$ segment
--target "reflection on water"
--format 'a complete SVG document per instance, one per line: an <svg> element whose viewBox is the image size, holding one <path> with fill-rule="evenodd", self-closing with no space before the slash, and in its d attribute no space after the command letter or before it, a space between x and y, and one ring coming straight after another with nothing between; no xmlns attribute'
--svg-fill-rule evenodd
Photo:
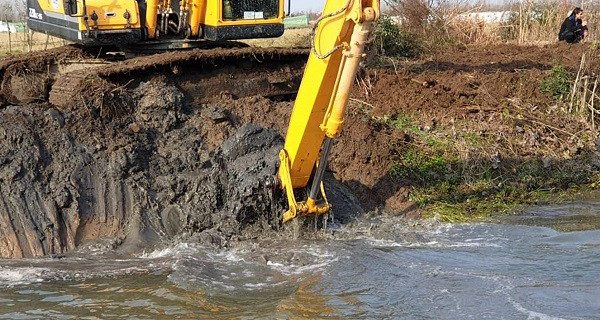
<svg viewBox="0 0 600 320"><path fill-rule="evenodd" d="M533 208L523 216L499 223L448 225L431 222L409 223L393 218L365 220L337 230L334 239L290 242L247 243L225 252L184 243L132 257L117 257L99 253L85 257L0 261L0 319L44 319L48 318L75 319L136 318L140 319L203 318L217 319L282 318L336 318L500 319L600 319L600 232L597 228L600 218L593 203L580 203L575 205L540 208Z"/></svg>
<svg viewBox="0 0 600 320"><path fill-rule="evenodd" d="M552 206L543 206L533 207L527 210L525 214L504 220L510 222L528 225L545 226L564 232L590 230L596 230L600 229L600 204L594 201L581 201L574 203L570 203Z"/></svg>

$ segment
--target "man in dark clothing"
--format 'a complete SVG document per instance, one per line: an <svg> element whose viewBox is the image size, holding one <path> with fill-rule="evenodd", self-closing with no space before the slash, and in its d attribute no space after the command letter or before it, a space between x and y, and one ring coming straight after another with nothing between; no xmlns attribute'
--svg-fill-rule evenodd
<svg viewBox="0 0 600 320"><path fill-rule="evenodd" d="M582 21L583 15L583 11L580 7L576 7L570 16L566 18L561 27L558 37L560 41L565 41L568 43L580 43L587 34L587 28L586 23Z"/></svg>

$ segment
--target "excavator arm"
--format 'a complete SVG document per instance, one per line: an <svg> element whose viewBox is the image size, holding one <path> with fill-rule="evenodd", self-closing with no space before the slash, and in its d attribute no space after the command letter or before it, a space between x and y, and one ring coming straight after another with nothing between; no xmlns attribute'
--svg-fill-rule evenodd
<svg viewBox="0 0 600 320"><path fill-rule="evenodd" d="M317 21L314 27L311 42L312 48L293 109L285 140L284 149L280 151L279 179L287 197L289 208L283 215L283 222L294 219L298 214L307 215L319 215L327 213L330 209L324 190L322 181L333 139L337 138L341 132L349 96L360 62L363 57L365 45L380 14L380 0L327 0L322 16ZM312 181L306 201L297 201L293 189L307 187L312 177Z"/></svg>

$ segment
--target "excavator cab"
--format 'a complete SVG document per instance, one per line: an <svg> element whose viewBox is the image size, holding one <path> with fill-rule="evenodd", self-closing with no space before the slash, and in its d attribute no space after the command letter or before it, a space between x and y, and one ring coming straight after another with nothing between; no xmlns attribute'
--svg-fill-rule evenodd
<svg viewBox="0 0 600 320"><path fill-rule="evenodd" d="M223 19L226 21L231 21L251 19L273 19L277 17L279 13L279 1L275 0L264 0L242 1L224 0L222 5L223 15Z"/></svg>
<svg viewBox="0 0 600 320"><path fill-rule="evenodd" d="M284 0L219 0L211 2L219 8L214 8L210 7L206 9L207 14L204 23L203 38L216 41L242 39L263 38L269 38L278 37L282 35L284 31L283 20L285 16L284 7ZM209 6L211 1L206 1ZM195 30L192 30L192 34L195 34Z"/></svg>
<svg viewBox="0 0 600 320"><path fill-rule="evenodd" d="M121 0L117 1L95 0L28 0L28 25L31 30L48 34L86 45L134 45L140 42L205 40L218 41L259 38L269 38L278 37L283 34L284 0Z"/></svg>

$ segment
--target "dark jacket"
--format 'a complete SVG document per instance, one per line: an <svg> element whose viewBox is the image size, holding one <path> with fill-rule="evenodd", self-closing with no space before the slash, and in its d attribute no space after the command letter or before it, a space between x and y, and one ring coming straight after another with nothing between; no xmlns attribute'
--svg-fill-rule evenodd
<svg viewBox="0 0 600 320"><path fill-rule="evenodd" d="M565 20L562 24L558 35L559 41L565 41L568 43L576 43L580 42L583 38L584 34L584 28L581 20L577 19L575 15L572 15L565 19Z"/></svg>

